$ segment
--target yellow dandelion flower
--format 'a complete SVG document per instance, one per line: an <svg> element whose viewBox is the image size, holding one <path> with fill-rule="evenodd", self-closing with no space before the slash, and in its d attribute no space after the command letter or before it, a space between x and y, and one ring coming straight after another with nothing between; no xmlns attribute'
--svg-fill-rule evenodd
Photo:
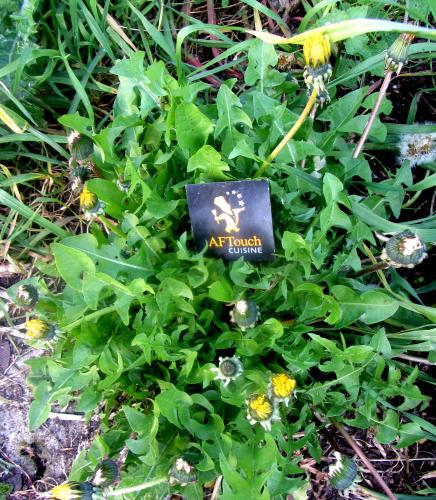
<svg viewBox="0 0 436 500"><path fill-rule="evenodd" d="M249 404L250 414L259 420L265 420L270 418L273 412L273 408L271 403L268 398L264 395L256 395L250 399Z"/></svg>
<svg viewBox="0 0 436 500"><path fill-rule="evenodd" d="M67 482L57 486L50 490L50 498L61 500L70 500L79 499L82 497L82 493L79 487L80 485L77 483L71 483Z"/></svg>
<svg viewBox="0 0 436 500"><path fill-rule="evenodd" d="M258 423L266 430L270 432L272 422L275 421L280 420L277 409L277 406L273 404L273 401L263 394L254 394L246 401L247 405L247 419L252 426Z"/></svg>
<svg viewBox="0 0 436 500"><path fill-rule="evenodd" d="M89 190L85 185L80 195L80 208L83 210L90 210L94 208L97 203L97 198L95 194L90 191Z"/></svg>
<svg viewBox="0 0 436 500"><path fill-rule="evenodd" d="M290 397L296 386L296 381L284 373L280 373L282 374L277 374L272 376L271 381L271 392L273 397L284 400Z"/></svg>
<svg viewBox="0 0 436 500"><path fill-rule="evenodd" d="M43 337L49 330L49 325L45 321L38 319L27 320L25 324L26 333L29 338L35 339L39 339Z"/></svg>
<svg viewBox="0 0 436 500"><path fill-rule="evenodd" d="M329 38L325 35L319 33L315 33L304 42L303 48L303 52L305 60L307 65L311 67L316 67L321 66L328 63L331 53L331 48Z"/></svg>

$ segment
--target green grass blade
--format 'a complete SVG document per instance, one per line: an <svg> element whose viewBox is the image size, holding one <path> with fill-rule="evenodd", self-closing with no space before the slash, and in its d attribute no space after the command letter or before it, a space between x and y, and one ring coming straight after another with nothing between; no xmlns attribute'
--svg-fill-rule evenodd
<svg viewBox="0 0 436 500"><path fill-rule="evenodd" d="M242 2L251 7L255 9L274 20L275 22L290 31L290 29L279 15L273 11L256 0L242 0Z"/></svg>
<svg viewBox="0 0 436 500"><path fill-rule="evenodd" d="M21 215L27 219L32 219L35 223L54 234L57 236L64 238L70 235L70 233L37 213L33 210L18 200L2 189L0 189L0 203L8 208L17 212Z"/></svg>
<svg viewBox="0 0 436 500"><path fill-rule="evenodd" d="M156 27L137 9L128 1L128 5L138 18L142 24L146 32L163 51L173 60L175 56L175 49L173 43L164 37L162 33L158 31Z"/></svg>
<svg viewBox="0 0 436 500"><path fill-rule="evenodd" d="M28 182L32 180L43 179L45 179L47 176L41 173L26 173L17 175L1 180L0 181L0 186L3 187L8 187L15 184L19 184Z"/></svg>
<svg viewBox="0 0 436 500"><path fill-rule="evenodd" d="M95 19L84 3L85 2L79 1L79 7L85 18L93 34L100 44L105 50L109 57L115 62L116 58L111 47L110 41L106 34L103 32Z"/></svg>

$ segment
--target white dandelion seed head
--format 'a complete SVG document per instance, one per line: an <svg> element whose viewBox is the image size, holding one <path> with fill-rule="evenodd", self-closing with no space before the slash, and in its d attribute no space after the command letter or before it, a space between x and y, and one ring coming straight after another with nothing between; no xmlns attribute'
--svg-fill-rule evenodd
<svg viewBox="0 0 436 500"><path fill-rule="evenodd" d="M398 145L400 151L400 155L398 159L399 163L406 161L406 160L410 162L411 167L431 162L436 160L436 133L430 133L428 134L406 134L402 136Z"/></svg>

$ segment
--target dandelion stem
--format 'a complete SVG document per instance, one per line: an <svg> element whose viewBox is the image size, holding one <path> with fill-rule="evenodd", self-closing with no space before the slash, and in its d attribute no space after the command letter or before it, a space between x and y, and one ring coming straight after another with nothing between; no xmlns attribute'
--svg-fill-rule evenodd
<svg viewBox="0 0 436 500"><path fill-rule="evenodd" d="M374 467L363 451L340 423L330 418L331 423L333 424L349 445L353 450L359 457L368 469L383 490L391 500L396 500L396 497L383 479Z"/></svg>
<svg viewBox="0 0 436 500"><path fill-rule="evenodd" d="M98 310L71 323L67 325L61 327L62 332L67 332L71 331L78 326L83 322L90 321L97 319L102 316L110 313L115 311L116 309L114 305Z"/></svg>
<svg viewBox="0 0 436 500"><path fill-rule="evenodd" d="M422 190L416 192L413 197L411 197L408 201L403 204L401 208L403 209L408 208L414 204L422 194ZM427 170L425 176L423 180L424 180L429 176L430 172L431 171Z"/></svg>
<svg viewBox="0 0 436 500"><path fill-rule="evenodd" d="M111 491L105 494L106 497L113 497L120 496L151 488L158 485L168 481L168 477L162 477L149 481L145 482L135 486L129 487Z"/></svg>
<svg viewBox="0 0 436 500"><path fill-rule="evenodd" d="M375 264L362 269L359 271L353 274L353 278L356 278L361 276L367 274L381 270L388 267L386 263L382 261Z"/></svg>
<svg viewBox="0 0 436 500"><path fill-rule="evenodd" d="M254 176L256 178L262 176L265 171L270 165L272 161L276 158L286 145L294 136L300 128L308 116L316 101L317 93L314 89L308 100L305 107L295 123L286 135L276 147L265 160Z"/></svg>
<svg viewBox="0 0 436 500"><path fill-rule="evenodd" d="M372 112L364 130L360 139L353 153L352 158L357 158L360 154L367 139L369 133L372 127L379 110L382 101L385 96L388 87L392 78L393 72L389 70L386 74L376 102Z"/></svg>

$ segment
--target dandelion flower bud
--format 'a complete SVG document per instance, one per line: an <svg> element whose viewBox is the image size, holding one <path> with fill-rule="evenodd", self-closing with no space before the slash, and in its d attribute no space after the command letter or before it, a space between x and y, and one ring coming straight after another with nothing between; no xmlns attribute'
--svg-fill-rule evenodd
<svg viewBox="0 0 436 500"><path fill-rule="evenodd" d="M91 483L87 482L80 483L76 482L66 482L57 486L50 490L50 498L60 500L74 500L78 499L83 500L93 500L93 495L94 489Z"/></svg>
<svg viewBox="0 0 436 500"><path fill-rule="evenodd" d="M257 306L254 301L250 300L238 300L235 304L233 309L230 313L231 321L237 324L243 331L249 328L254 327L259 317L259 312Z"/></svg>
<svg viewBox="0 0 436 500"><path fill-rule="evenodd" d="M402 66L407 62L408 49L411 43L415 37L415 35L408 33L402 33L394 42L388 49L385 58L385 72L394 72L398 74L401 72Z"/></svg>
<svg viewBox="0 0 436 500"><path fill-rule="evenodd" d="M393 236L387 241L380 257L388 266L398 268L402 267L413 268L424 260L427 256L425 245L419 236L408 230L407 230Z"/></svg>
<svg viewBox="0 0 436 500"><path fill-rule="evenodd" d="M179 484L182 486L186 486L187 484L195 482L197 479L197 475L194 467L182 458L178 458L175 463L172 467L169 472L169 481L170 485Z"/></svg>
<svg viewBox="0 0 436 500"><path fill-rule="evenodd" d="M219 357L219 366L211 369L216 373L215 380L224 380L224 386L227 386L230 382L235 380L242 374L243 370L243 366L238 357L235 356L231 357Z"/></svg>
<svg viewBox="0 0 436 500"><path fill-rule="evenodd" d="M355 485L358 474L358 469L354 460L338 452L334 452L336 462L329 467L329 471L330 485L340 491L344 491L352 489Z"/></svg>
<svg viewBox="0 0 436 500"><path fill-rule="evenodd" d="M118 467L115 461L109 459L105 459L100 462L95 472L93 480L92 479L92 484L100 487L105 488L109 486L115 482L118 477Z"/></svg>
<svg viewBox="0 0 436 500"><path fill-rule="evenodd" d="M131 182L128 180L126 180L122 177L118 178L118 179L116 184L119 190L126 193L128 192L131 186Z"/></svg>
<svg viewBox="0 0 436 500"><path fill-rule="evenodd" d="M27 284L23 284L18 287L16 291L16 301L19 306L29 308L35 306L39 298L37 289L33 285Z"/></svg>
<svg viewBox="0 0 436 500"><path fill-rule="evenodd" d="M247 419L252 426L258 423L267 431L271 431L271 425L273 421L279 420L279 417L277 413L277 409L274 405L273 401L263 394L254 394L246 401L247 405Z"/></svg>
<svg viewBox="0 0 436 500"><path fill-rule="evenodd" d="M284 373L276 374L271 377L269 388L269 394L271 398L284 403L287 407L290 398L296 386L296 381Z"/></svg>
<svg viewBox="0 0 436 500"><path fill-rule="evenodd" d="M69 148L73 158L78 161L82 161L85 160L91 156L93 152L93 141L88 137L83 135L76 131L72 131L68 137L67 142Z"/></svg>
<svg viewBox="0 0 436 500"><path fill-rule="evenodd" d="M74 163L77 165L72 168L69 176L71 184L72 191L76 191L80 189L85 182L91 177L92 171L92 162L84 162L82 163Z"/></svg>

